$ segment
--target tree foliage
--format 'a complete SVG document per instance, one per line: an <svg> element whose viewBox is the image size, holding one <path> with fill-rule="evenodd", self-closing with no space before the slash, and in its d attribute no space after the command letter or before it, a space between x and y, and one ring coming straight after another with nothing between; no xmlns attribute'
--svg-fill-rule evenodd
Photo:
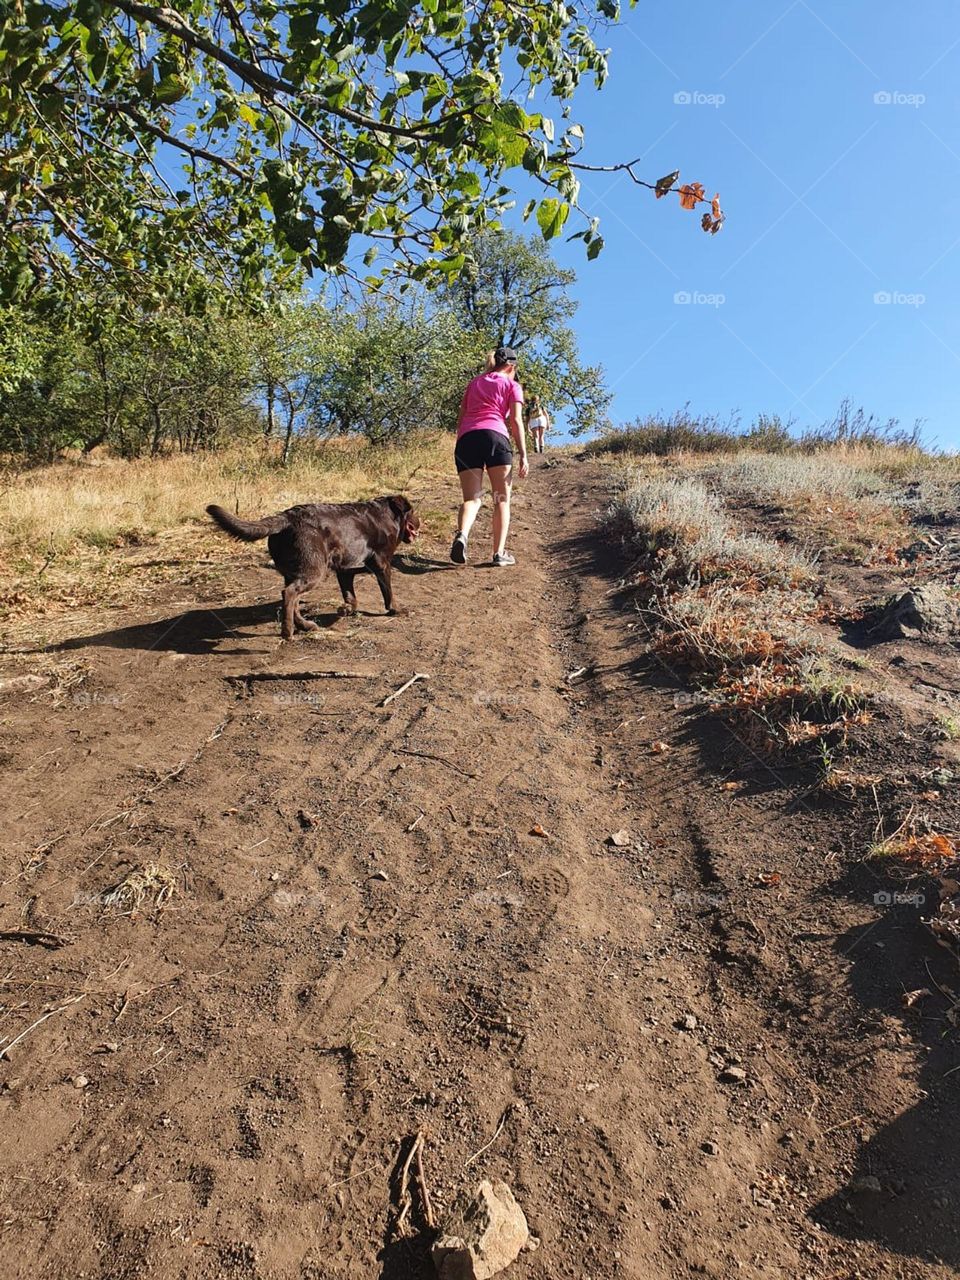
<svg viewBox="0 0 960 1280"><path fill-rule="evenodd" d="M0 30L0 233L3 237L0 284L9 298L53 279L69 290L77 272L104 275L149 303L164 292L203 302L204 281L217 281L248 296L268 277L280 280L299 270L343 269L352 239L360 236L369 265L385 247L387 271L401 269L416 279L460 270L467 241L510 205L516 170L526 170L541 193L529 205L545 238L560 234L576 204L583 130L568 119L570 101L584 77L603 84L607 57L594 40L597 26L617 17L617 0L332 0L172 0L163 6L131 0L4 0ZM561 119L527 109L531 92L554 97ZM601 245L592 221L578 231L592 255Z"/></svg>

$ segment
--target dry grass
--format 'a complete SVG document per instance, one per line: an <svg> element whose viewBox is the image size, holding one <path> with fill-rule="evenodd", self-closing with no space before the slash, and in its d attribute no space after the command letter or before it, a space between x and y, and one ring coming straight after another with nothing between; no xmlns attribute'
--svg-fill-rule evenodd
<svg viewBox="0 0 960 1280"><path fill-rule="evenodd" d="M213 531L203 509L213 501L252 516L306 501L347 501L403 490L415 500L421 484L450 469L451 438L430 434L393 448L368 446L358 441L336 441L297 450L288 469L278 467L276 450L253 446L224 453L184 455L127 462L112 459L68 460L40 469L5 473L0 483L0 617L9 623L70 609L128 604L168 583L199 591L221 580L224 565L236 559L236 547ZM426 527L440 523L441 513L427 512Z"/></svg>
<svg viewBox="0 0 960 1280"><path fill-rule="evenodd" d="M625 473L608 515L609 522L641 555L641 568L634 581L647 595L647 616L653 620L652 646L664 661L693 670L708 690L711 704L748 723L756 747L767 750L795 748L828 736L842 744L851 725L862 721L865 698L861 691L836 673L812 624L821 612L815 559L757 534L741 534L733 528L720 494L698 477L643 467Z"/></svg>
<svg viewBox="0 0 960 1280"><path fill-rule="evenodd" d="M177 887L177 878L167 867L157 863L149 863L143 867L130 872L123 880L103 894L102 901L104 905L115 909L124 915L133 916L141 912L145 906L159 913L175 892Z"/></svg>
<svg viewBox="0 0 960 1280"><path fill-rule="evenodd" d="M821 447L812 452L721 451L660 456L631 455L632 471L652 480L672 475L682 487L697 485L742 504L780 508L794 536L821 557L871 564L899 562L903 549L917 540L916 525L937 526L957 521L960 510L960 455L934 455L912 445L844 443Z"/></svg>

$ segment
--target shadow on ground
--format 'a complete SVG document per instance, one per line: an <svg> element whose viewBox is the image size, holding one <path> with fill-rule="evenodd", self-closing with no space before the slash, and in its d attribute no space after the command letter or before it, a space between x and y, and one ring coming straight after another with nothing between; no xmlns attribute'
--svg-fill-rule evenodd
<svg viewBox="0 0 960 1280"><path fill-rule="evenodd" d="M43 650L52 653L99 646L115 648L188 654L211 654L225 638L244 639L261 638L260 633L244 632L240 628L260 626L277 620L277 603L272 600L253 605L235 607L199 608L150 622L122 627L69 638Z"/></svg>

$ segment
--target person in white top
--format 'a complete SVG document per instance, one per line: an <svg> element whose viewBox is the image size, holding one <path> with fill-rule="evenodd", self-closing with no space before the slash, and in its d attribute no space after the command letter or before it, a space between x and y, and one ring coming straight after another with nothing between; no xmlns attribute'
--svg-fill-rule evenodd
<svg viewBox="0 0 960 1280"><path fill-rule="evenodd" d="M528 429L533 437L535 453L544 453L544 434L551 424L549 414L542 404L539 396L532 396L530 404L528 423Z"/></svg>

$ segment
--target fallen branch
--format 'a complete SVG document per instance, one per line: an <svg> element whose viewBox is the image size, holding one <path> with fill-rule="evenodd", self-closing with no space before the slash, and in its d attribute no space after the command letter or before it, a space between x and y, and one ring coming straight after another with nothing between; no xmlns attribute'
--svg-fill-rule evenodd
<svg viewBox="0 0 960 1280"><path fill-rule="evenodd" d="M423 1143L423 1133L419 1131L413 1141L401 1169L398 1190L398 1215L395 1227L396 1235L405 1236L410 1234L406 1220L412 1208L412 1199L409 1189L409 1172L412 1161L418 1154Z"/></svg>
<svg viewBox="0 0 960 1280"><path fill-rule="evenodd" d="M85 992L68 1000L59 1006L50 1010L37 1019L14 1039L8 1044L0 1048L0 1059L6 1057L12 1049L26 1037L31 1031L51 1017L85 998Z"/></svg>
<svg viewBox="0 0 960 1280"><path fill-rule="evenodd" d="M421 1132L418 1136L419 1142L415 1144L416 1158L416 1170L417 1182L420 1193L424 1216L429 1229L435 1229L435 1220L429 1193L423 1169L422 1156L424 1145L424 1140Z"/></svg>
<svg viewBox="0 0 960 1280"><path fill-rule="evenodd" d="M395 748L395 754L406 755L431 760L446 765L455 770L463 776L471 779L475 779L479 776L474 773L464 770L454 762L443 757L435 755L431 753L402 748Z"/></svg>
<svg viewBox="0 0 960 1280"><path fill-rule="evenodd" d="M386 707L415 683L421 680L427 680L431 677L425 673L415 673L411 678L395 691L384 699L379 705L380 708Z"/></svg>

